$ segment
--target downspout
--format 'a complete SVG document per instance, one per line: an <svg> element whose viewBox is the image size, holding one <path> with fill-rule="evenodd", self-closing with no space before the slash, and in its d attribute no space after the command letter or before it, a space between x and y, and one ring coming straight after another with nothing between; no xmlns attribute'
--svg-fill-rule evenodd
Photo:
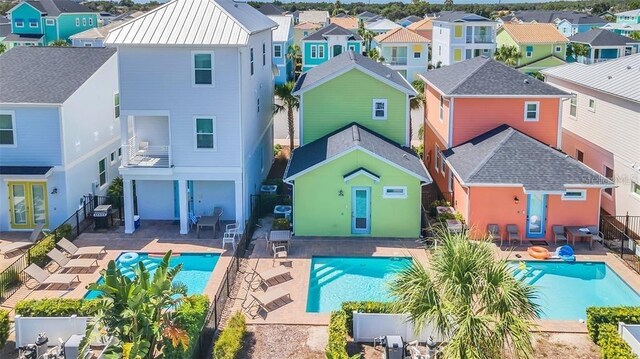
<svg viewBox="0 0 640 359"><path fill-rule="evenodd" d="M242 111L242 98L243 100L242 91L243 87L242 76L242 52L240 47L238 47L238 61L237 59L238 67L238 113L240 121L239 122L239 133L241 148L241 154L240 161L241 171L242 189L241 193L242 213L243 222L247 221L246 215L244 194L245 194L246 179L245 158L245 146L243 132L243 123L244 119ZM243 230L245 223L239 223L239 224ZM238 211L237 207L235 211Z"/></svg>

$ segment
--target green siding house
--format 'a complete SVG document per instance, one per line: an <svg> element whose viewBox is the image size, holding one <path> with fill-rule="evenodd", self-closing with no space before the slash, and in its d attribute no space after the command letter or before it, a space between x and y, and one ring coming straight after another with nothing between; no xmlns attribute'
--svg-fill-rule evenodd
<svg viewBox="0 0 640 359"><path fill-rule="evenodd" d="M552 24L542 23L506 23L497 31L496 40L498 49L504 46L514 46L518 48L521 55L516 64L516 68L525 73L531 74L550 67L561 65L565 63L567 44L569 43L568 39L557 30Z"/></svg>
<svg viewBox="0 0 640 359"><path fill-rule="evenodd" d="M335 24L330 24L303 38L301 42L302 54L302 72L307 71L318 65L322 64L330 59L347 51L353 51L357 53L361 53L363 49L363 40L361 36Z"/></svg>
<svg viewBox="0 0 640 359"><path fill-rule="evenodd" d="M296 236L319 236L342 237L354 236L375 237L418 238L421 226L421 186L432 182L421 160L409 146L408 130L409 112L409 98L416 95L415 90L399 73L364 56L348 51L303 74L295 85L294 94L300 98L300 129L301 147L294 150L283 179L293 186L293 227Z"/></svg>
<svg viewBox="0 0 640 359"><path fill-rule="evenodd" d="M98 26L98 13L78 3L64 0L40 0L38 1L22 1L8 12L11 19L11 34L7 35L4 41L8 48L15 46L45 46L57 40L69 41L69 36Z"/></svg>

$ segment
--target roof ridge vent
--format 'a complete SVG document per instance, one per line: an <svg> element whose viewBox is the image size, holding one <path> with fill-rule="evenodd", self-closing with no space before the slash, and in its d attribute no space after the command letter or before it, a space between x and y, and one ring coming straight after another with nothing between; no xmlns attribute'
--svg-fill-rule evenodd
<svg viewBox="0 0 640 359"><path fill-rule="evenodd" d="M360 135L358 127L355 125L353 125L352 128L352 137L354 141L355 142L359 143L360 141Z"/></svg>

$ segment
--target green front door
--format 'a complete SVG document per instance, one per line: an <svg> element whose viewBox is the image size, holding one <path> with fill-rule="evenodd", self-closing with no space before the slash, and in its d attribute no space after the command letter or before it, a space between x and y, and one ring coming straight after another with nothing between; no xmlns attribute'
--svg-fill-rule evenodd
<svg viewBox="0 0 640 359"><path fill-rule="evenodd" d="M352 234L369 234L371 230L370 220L371 216L371 200L370 195L371 191L371 187L352 187Z"/></svg>

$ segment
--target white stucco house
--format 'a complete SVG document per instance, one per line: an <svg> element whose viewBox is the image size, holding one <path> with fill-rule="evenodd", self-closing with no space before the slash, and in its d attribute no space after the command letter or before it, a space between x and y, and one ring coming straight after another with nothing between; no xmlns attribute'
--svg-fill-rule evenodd
<svg viewBox="0 0 640 359"><path fill-rule="evenodd" d="M435 67L439 65L445 66L479 56L484 56L491 57L495 53L496 47L496 35L497 23L487 18L474 14L458 11L444 12L441 16L433 20L432 41L432 63Z"/></svg>
<svg viewBox="0 0 640 359"><path fill-rule="evenodd" d="M384 60L384 64L399 72L407 81L411 82L417 79L419 74L427 71L430 40L414 32L403 27L401 27L376 36L373 40L374 45L379 51Z"/></svg>
<svg viewBox="0 0 640 359"><path fill-rule="evenodd" d="M179 220L181 235L189 232L190 215L210 215L215 207L223 207L222 219L236 221L241 228L250 213L250 195L258 192L262 180L268 172L273 155L272 112L273 101L272 30L278 25L246 3L223 0L172 0L138 18L112 30L104 43L118 48L121 110L121 126L123 161L120 170L124 184L125 214L125 233L134 232L134 215L139 215L142 220Z"/></svg>

